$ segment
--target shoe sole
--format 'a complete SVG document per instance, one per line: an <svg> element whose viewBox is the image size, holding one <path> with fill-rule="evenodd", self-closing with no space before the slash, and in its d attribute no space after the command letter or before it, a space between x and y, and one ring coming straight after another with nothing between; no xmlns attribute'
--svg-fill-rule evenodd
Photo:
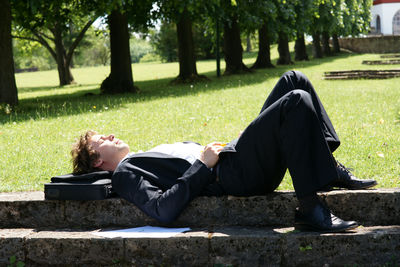
<svg viewBox="0 0 400 267"><path fill-rule="evenodd" d="M346 189L353 190L360 190L367 189L373 187L377 185L377 182L375 182L375 183L361 187L355 188L348 188Z"/></svg>
<svg viewBox="0 0 400 267"><path fill-rule="evenodd" d="M344 232L355 229L356 228L359 226L358 224L352 225L346 228L337 229L325 230L319 229L314 227L310 225L304 224L298 224L296 225L295 226L295 230L311 232L328 233L337 233Z"/></svg>
<svg viewBox="0 0 400 267"><path fill-rule="evenodd" d="M336 189L340 189L355 190L361 190L368 189L377 185L377 182L375 182L375 183L361 187L356 187L358 188L353 187L347 188L349 187L342 187L336 186L321 188L323 189L318 190L318 192L327 192L332 191Z"/></svg>

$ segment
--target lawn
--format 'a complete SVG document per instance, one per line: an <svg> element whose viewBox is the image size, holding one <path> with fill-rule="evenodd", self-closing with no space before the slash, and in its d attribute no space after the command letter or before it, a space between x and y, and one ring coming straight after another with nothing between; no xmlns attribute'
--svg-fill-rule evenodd
<svg viewBox="0 0 400 267"><path fill-rule="evenodd" d="M335 157L347 166L354 168L354 174L361 177L378 179L379 187L399 187L400 117L400 79L373 80L333 81L323 80L323 72L335 70L391 68L399 66L375 66L361 65L362 60L379 59L379 55L363 55L342 53L338 56L262 70L249 74L229 76L217 78L215 72L215 61L200 61L197 65L199 73L207 75L210 81L176 86L169 83L178 73L178 63L154 63L132 64L135 83L141 90L139 94L99 95L99 84L108 75L109 67L97 67L72 69L77 84L59 88L56 70L16 74L20 103L12 112L5 105L0 108L0 191L14 191L43 190L43 184L49 181L52 176L71 172L71 167L69 151L76 137L88 129L94 129L102 133L113 133L130 145L133 151L146 150L158 144L178 141L191 140L205 144L216 140L226 142L234 138L258 113L264 100L281 74L290 69L300 70L310 77L342 141L342 145L335 153ZM291 181L288 174L279 189L292 189ZM246 56L245 63L251 65L255 59L255 53ZM273 60L278 56L273 52Z"/></svg>

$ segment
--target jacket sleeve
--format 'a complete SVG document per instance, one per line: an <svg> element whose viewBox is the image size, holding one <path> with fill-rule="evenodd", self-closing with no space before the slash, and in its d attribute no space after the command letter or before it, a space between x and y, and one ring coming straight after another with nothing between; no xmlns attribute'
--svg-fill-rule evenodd
<svg viewBox="0 0 400 267"><path fill-rule="evenodd" d="M126 162L116 170L113 175L112 180L113 189L123 198L134 204L145 213L150 216L161 222L166 223L172 222L183 210L192 199L200 194L203 189L210 183L215 182L215 177L209 169L200 161L196 160L195 162L181 177L177 178L176 182L172 187L165 191L162 190L148 179L144 178L149 175L143 170L139 169L133 165Z"/></svg>

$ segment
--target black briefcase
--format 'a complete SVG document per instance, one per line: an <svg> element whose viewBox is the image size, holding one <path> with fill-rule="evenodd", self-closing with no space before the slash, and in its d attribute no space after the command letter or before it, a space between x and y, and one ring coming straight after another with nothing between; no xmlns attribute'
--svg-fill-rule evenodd
<svg viewBox="0 0 400 267"><path fill-rule="evenodd" d="M99 171L90 173L77 175L75 174L69 174L57 176L51 178L51 183L46 183L44 186L45 199L50 200L100 200L116 196L112 189L111 180L112 172L106 171Z"/></svg>

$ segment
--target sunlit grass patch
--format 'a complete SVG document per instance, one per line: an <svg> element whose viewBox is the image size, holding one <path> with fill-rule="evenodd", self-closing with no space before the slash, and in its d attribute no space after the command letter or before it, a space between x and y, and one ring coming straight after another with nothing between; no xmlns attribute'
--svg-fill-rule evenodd
<svg viewBox="0 0 400 267"><path fill-rule="evenodd" d="M236 137L258 113L266 97L281 74L290 69L300 70L310 77L342 141L342 145L335 154L336 158L347 166L354 168L354 173L360 177L371 177L377 179L380 187L399 187L400 113L400 93L398 89L400 79L375 80L328 81L323 79L324 71L352 69L375 69L380 67L361 64L362 60L379 59L378 55L359 55L342 53L340 56L302 62L289 66L278 66L274 69L258 70L250 74L216 77L214 60L201 61L197 64L199 73L207 75L211 80L194 84L171 85L170 81L179 73L178 63L156 63L132 64L135 83L141 90L139 94L99 95L100 82L108 75L109 67L97 67L72 69L76 84L59 88L57 71L16 74L19 91L20 105L13 110L5 106L0 107L0 191L41 190L51 176L71 172L69 151L71 144L78 135L89 129L115 134L129 144L134 151L145 150L161 143L190 140L205 144L216 140L226 142ZM279 189L293 189L288 174ZM254 53L243 60L250 66L255 60ZM275 51L272 56L275 63L277 55ZM392 68L397 66L382 66L382 68Z"/></svg>

